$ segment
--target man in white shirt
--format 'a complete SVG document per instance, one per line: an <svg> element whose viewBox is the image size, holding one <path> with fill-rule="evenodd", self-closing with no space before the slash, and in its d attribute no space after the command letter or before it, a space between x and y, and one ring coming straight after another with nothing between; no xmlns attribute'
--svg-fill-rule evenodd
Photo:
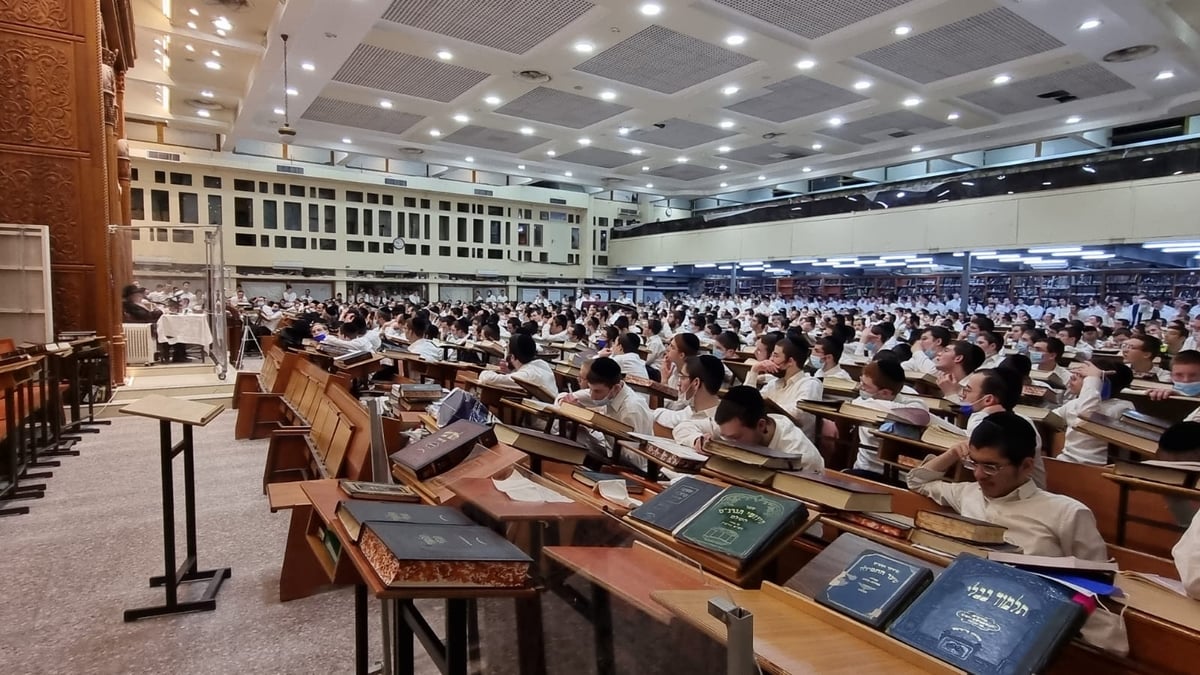
<svg viewBox="0 0 1200 675"><path fill-rule="evenodd" d="M899 362L893 359L880 359L865 365L860 381L860 397L854 401L854 405L885 411L889 411L899 408L914 408L927 409L927 405L918 398L901 393L905 383L904 371ZM855 474L877 480L882 480L884 467L878 456L879 439L872 433L876 428L867 424L858 425L859 447L853 468Z"/></svg>
<svg viewBox="0 0 1200 675"><path fill-rule="evenodd" d="M771 400L795 419L806 436L815 439L815 415L796 409L796 403L802 400L813 401L820 400L823 396L823 384L821 380L809 375L802 368L807 364L810 350L809 345L785 337L776 343L771 356L771 361L777 366L776 375L761 390L762 398Z"/></svg>
<svg viewBox="0 0 1200 675"><path fill-rule="evenodd" d="M983 352L985 357L979 369L989 369L998 367L1005 357L1002 352L1003 344L1003 340L998 334L993 331L980 331L976 337L974 342Z"/></svg>
<svg viewBox="0 0 1200 675"><path fill-rule="evenodd" d="M297 302L297 295L290 284L285 285L285 290L282 296L282 303L284 308L290 308Z"/></svg>
<svg viewBox="0 0 1200 675"><path fill-rule="evenodd" d="M841 367L840 362L843 352L843 345L838 339L826 337L817 341L809 358L809 364L814 370L814 377L823 381L830 379L841 379L853 381L852 377L846 370Z"/></svg>
<svg viewBox="0 0 1200 675"><path fill-rule="evenodd" d="M1113 372L1106 374L1091 362L1074 367L1067 389L1076 397L1052 411L1067 423L1063 448L1057 459L1064 461L1102 466L1108 464L1108 442L1078 430L1077 426L1088 413L1097 412L1117 420L1123 412L1135 409L1131 401L1113 397L1131 384L1133 374L1127 366L1118 365Z"/></svg>
<svg viewBox="0 0 1200 675"><path fill-rule="evenodd" d="M419 356L423 361L441 361L443 357L443 350L425 336L429 328L428 321L422 316L418 315L411 320L409 326L409 335L413 338L408 347L408 351Z"/></svg>
<svg viewBox="0 0 1200 675"><path fill-rule="evenodd" d="M646 366L661 369L662 363L666 353L667 348L662 335L663 327L661 320L654 318L647 320L644 342L649 352L645 361Z"/></svg>
<svg viewBox="0 0 1200 675"><path fill-rule="evenodd" d="M965 383L968 376L977 370L984 359L984 353L979 347L964 340L951 343L935 356L935 366L939 375L939 386L946 398L956 403L962 387Z"/></svg>
<svg viewBox="0 0 1200 675"><path fill-rule="evenodd" d="M952 341L952 336L948 330L940 326L931 326L923 331L910 359L902 363L904 370L930 374L938 372L933 359Z"/></svg>
<svg viewBox="0 0 1200 675"><path fill-rule="evenodd" d="M1194 600L1200 600L1200 514L1196 510L1196 503L1183 497L1164 496L1168 507L1178 524L1188 527L1172 550L1172 557L1187 595ZM1188 421L1174 425L1166 430L1160 439L1156 459L1167 461L1200 461L1200 422Z"/></svg>
<svg viewBox="0 0 1200 675"><path fill-rule="evenodd" d="M731 388L718 406L714 418L722 437L743 444L770 448L796 457L796 470L819 471L824 470L824 460L814 444L784 415L768 415L761 394L755 388L743 385Z"/></svg>
<svg viewBox="0 0 1200 675"><path fill-rule="evenodd" d="M1042 337L1033 342L1028 355L1035 370L1054 373L1065 383L1070 379L1070 370L1057 364L1065 350L1065 346L1061 340L1055 337Z"/></svg>
<svg viewBox="0 0 1200 675"><path fill-rule="evenodd" d="M682 377L687 378L688 383L687 388L695 388L687 407L680 411L673 411L663 408L653 411L657 423L671 429L672 436L677 443L689 446L697 447L697 441L707 437L713 437L719 434L714 418L716 409L720 402L719 394L723 381L723 365L719 360L709 354L687 359L684 364Z"/></svg>
<svg viewBox="0 0 1200 675"><path fill-rule="evenodd" d="M1023 380L1014 369L990 369L976 371L966 378L959 395L961 404L960 412L967 416L966 431L969 436L989 415L1001 412L1011 412L1020 401ZM1018 414L1033 430L1035 441L1035 453L1031 480L1040 488L1045 488L1046 476L1043 452L1043 442L1035 424L1027 417Z"/></svg>
<svg viewBox="0 0 1200 675"><path fill-rule="evenodd" d="M602 413L631 427L635 433L648 435L653 434L653 417L645 399L630 388L624 381L620 366L609 357L598 357L591 362L585 376L588 389L585 396L569 394L561 399L565 402L599 409ZM593 443L587 439L600 440L591 434L580 439L598 448L602 446L607 450L609 446L599 443ZM627 457L631 462L639 465L643 463L632 457Z"/></svg>
<svg viewBox="0 0 1200 675"><path fill-rule="evenodd" d="M480 373L479 378L480 382L520 387L519 381L526 381L551 394L558 392L557 383L553 370L547 362L537 358L537 346L532 337L524 333L517 333L512 336L509 342L509 354L500 364L500 372L486 370Z"/></svg>
<svg viewBox="0 0 1200 675"><path fill-rule="evenodd" d="M648 379L648 374L645 363L638 350L640 346L640 337L634 333L626 332L618 337L610 349L602 350L600 356L608 356L619 365L623 374Z"/></svg>
<svg viewBox="0 0 1200 675"><path fill-rule="evenodd" d="M1097 528L1094 514L1083 504L1069 497L1048 492L1036 486L1031 478L1034 469L1036 437L1033 428L1024 418L1009 412L999 412L982 421L970 436L970 441L927 459L922 465L910 471L907 478L908 487L963 515L1006 527L1005 541L1018 546L1023 554L1060 557L1073 556L1086 560L1103 561L1108 559L1107 547ZM976 482L948 482L943 477L960 463L975 474Z"/></svg>

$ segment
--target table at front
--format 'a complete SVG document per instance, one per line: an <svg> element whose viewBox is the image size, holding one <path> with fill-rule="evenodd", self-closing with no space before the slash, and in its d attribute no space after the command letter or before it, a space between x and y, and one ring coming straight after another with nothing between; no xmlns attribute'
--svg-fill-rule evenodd
<svg viewBox="0 0 1200 675"><path fill-rule="evenodd" d="M156 329L158 342L173 345L178 344L199 345L207 353L213 341L213 337L210 329L207 315L199 314L164 314L157 320Z"/></svg>
<svg viewBox="0 0 1200 675"><path fill-rule="evenodd" d="M384 609L390 616L393 633L390 655L395 673L412 673L415 659L413 639L418 638L441 672L447 675L466 675L468 668L468 634L469 614L473 601L490 598L513 598L517 603L518 622L529 613L522 611L522 604L540 602L538 589L531 587L506 588L468 587L433 587L391 588L384 584L336 515L337 502L348 498L335 481L307 481L300 487L308 497L314 511L327 529L335 535L341 545L341 555L348 557L358 578L355 586L355 675L366 675L368 670L367 613L368 594L385 602ZM440 599L446 602L445 642L438 638L414 604L415 599ZM526 667L526 663L537 663L542 655L528 652L523 643L519 643L520 673L535 672ZM542 627L535 626L539 635Z"/></svg>

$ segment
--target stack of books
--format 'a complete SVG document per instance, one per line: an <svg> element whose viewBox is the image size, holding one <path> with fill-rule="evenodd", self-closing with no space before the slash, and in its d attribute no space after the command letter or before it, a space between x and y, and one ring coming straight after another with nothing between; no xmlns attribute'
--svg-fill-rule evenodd
<svg viewBox="0 0 1200 675"><path fill-rule="evenodd" d="M801 468L801 456L761 446L748 445L724 439L711 438L705 443L704 449L710 456L705 466L708 470L756 485L769 485L778 470L797 470Z"/></svg>
<svg viewBox="0 0 1200 675"><path fill-rule="evenodd" d="M892 494L886 490L872 487L831 471L779 471L773 476L770 485L775 491L830 509L849 512L888 512L892 507Z"/></svg>
<svg viewBox="0 0 1200 675"><path fill-rule="evenodd" d="M491 445L496 441L491 427L466 420L459 420L448 425L425 437L411 443L389 456L395 468L412 480L421 481L431 478L452 469L466 458L471 452L476 443Z"/></svg>
<svg viewBox="0 0 1200 675"><path fill-rule="evenodd" d="M651 458L659 464L681 473L698 473L704 466L709 458L692 448L661 437L636 433L630 433L633 438L641 442L640 451Z"/></svg>
<svg viewBox="0 0 1200 675"><path fill-rule="evenodd" d="M1016 552L1018 548L1005 542L1006 527L970 518L951 512L932 511L922 510L917 512L913 529L909 533L909 541L916 546L952 557L965 553L986 557L990 552Z"/></svg>
<svg viewBox="0 0 1200 675"><path fill-rule="evenodd" d="M1125 418L1118 419L1099 413L1087 413L1077 424L1075 429L1118 446L1135 451L1141 454L1153 456L1157 453L1158 443L1162 432L1150 429L1143 425L1125 423Z"/></svg>
<svg viewBox="0 0 1200 675"><path fill-rule="evenodd" d="M1116 475L1128 476L1157 483L1189 488L1200 488L1200 462L1187 461L1146 460L1138 462L1117 461L1114 465L1113 470Z"/></svg>
<svg viewBox="0 0 1200 675"><path fill-rule="evenodd" d="M438 384L401 384L392 386L388 396L389 404L394 412L407 411L417 411L424 410L429 404L438 400L442 397L443 393L442 387Z"/></svg>

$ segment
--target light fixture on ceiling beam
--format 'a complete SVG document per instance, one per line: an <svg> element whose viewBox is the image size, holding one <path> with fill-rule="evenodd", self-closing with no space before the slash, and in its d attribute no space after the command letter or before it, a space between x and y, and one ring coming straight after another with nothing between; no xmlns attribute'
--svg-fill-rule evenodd
<svg viewBox="0 0 1200 675"><path fill-rule="evenodd" d="M998 86L1007 84L1012 81L1012 76L1007 74L1001 74L994 77L992 81L993 84Z"/></svg>
<svg viewBox="0 0 1200 675"><path fill-rule="evenodd" d="M795 64L798 69L803 70L809 70L813 69L817 65L815 60L806 58L799 61Z"/></svg>
<svg viewBox="0 0 1200 675"><path fill-rule="evenodd" d="M436 52L436 56L442 60L452 60L453 56L452 52L443 49Z"/></svg>
<svg viewBox="0 0 1200 675"><path fill-rule="evenodd" d="M900 24L893 29L893 34L901 37L909 35L912 31L912 27L906 24Z"/></svg>

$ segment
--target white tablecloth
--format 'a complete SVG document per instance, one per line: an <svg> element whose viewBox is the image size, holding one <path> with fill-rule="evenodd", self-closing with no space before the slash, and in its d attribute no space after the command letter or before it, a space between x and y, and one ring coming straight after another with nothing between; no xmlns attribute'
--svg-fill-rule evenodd
<svg viewBox="0 0 1200 675"><path fill-rule="evenodd" d="M157 338L159 342L171 344L193 344L208 347L213 341L212 334L208 324L208 315L162 315L157 322Z"/></svg>

